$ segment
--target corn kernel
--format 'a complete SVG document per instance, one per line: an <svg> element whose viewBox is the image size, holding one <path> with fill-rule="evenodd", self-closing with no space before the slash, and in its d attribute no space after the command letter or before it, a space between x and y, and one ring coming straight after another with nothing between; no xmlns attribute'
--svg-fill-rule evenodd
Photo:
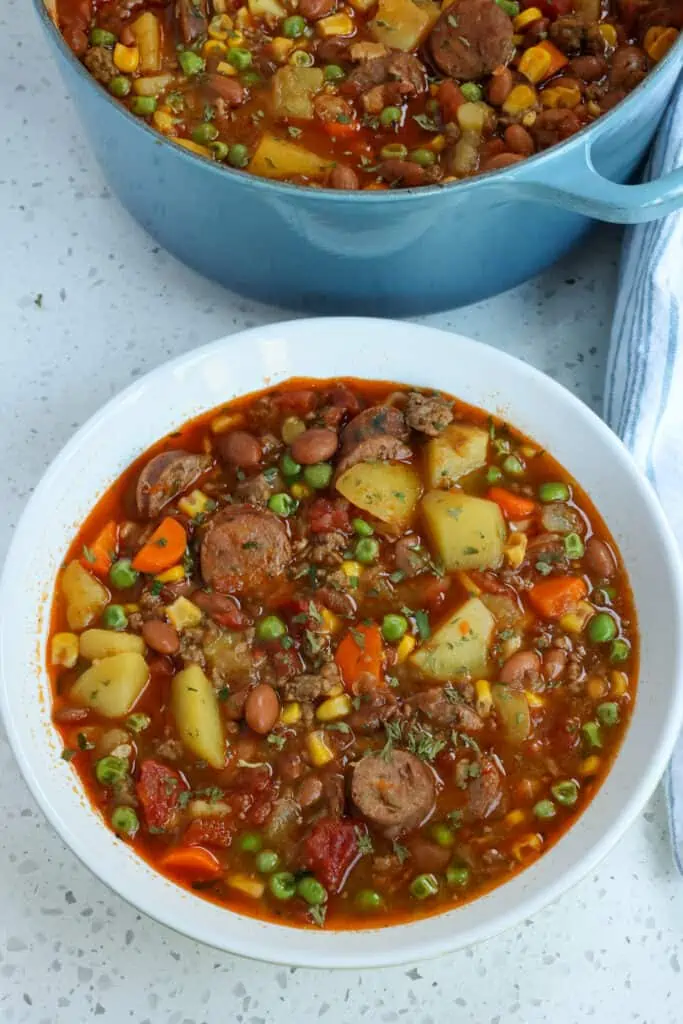
<svg viewBox="0 0 683 1024"><path fill-rule="evenodd" d="M308 734L307 739L308 752L312 763L315 767L321 767L333 760L334 756L334 752L329 746L325 734L321 731L316 731Z"/></svg>
<svg viewBox="0 0 683 1024"><path fill-rule="evenodd" d="M291 484L290 491L293 497L299 501L311 496L312 490L307 484L298 482Z"/></svg>
<svg viewBox="0 0 683 1024"><path fill-rule="evenodd" d="M51 664L68 668L72 668L76 664L79 653L79 645L77 635L67 632L62 632L54 635L51 644Z"/></svg>
<svg viewBox="0 0 683 1024"><path fill-rule="evenodd" d="M337 684L331 688L328 692L328 696L335 697L339 696L344 693L344 688L341 684Z"/></svg>
<svg viewBox="0 0 683 1024"><path fill-rule="evenodd" d="M544 49L538 46L533 46L524 52L519 62L518 67L519 72L525 76L528 80L535 84L541 81L545 76L550 68L552 61L551 55Z"/></svg>
<svg viewBox="0 0 683 1024"><path fill-rule="evenodd" d="M581 763L579 771L582 776L591 776L596 774L600 766L600 758L596 755L592 755L588 757Z"/></svg>
<svg viewBox="0 0 683 1024"><path fill-rule="evenodd" d="M586 105L587 109L591 116L595 117L599 117L602 113L599 104L593 100L590 100Z"/></svg>
<svg viewBox="0 0 683 1024"><path fill-rule="evenodd" d="M610 673L611 691L612 695L619 697L624 695L628 690L629 679L625 672L614 670Z"/></svg>
<svg viewBox="0 0 683 1024"><path fill-rule="evenodd" d="M216 71L224 77L234 77L238 75L238 69L226 61L222 61L217 64Z"/></svg>
<svg viewBox="0 0 683 1024"><path fill-rule="evenodd" d="M179 510L190 518L194 519L215 507L215 503L205 493L198 489L195 489L179 500L178 505Z"/></svg>
<svg viewBox="0 0 683 1024"><path fill-rule="evenodd" d="M542 11L536 7L529 7L514 18L513 25L515 32L519 32L523 29L527 27L535 21L541 19L543 16Z"/></svg>
<svg viewBox="0 0 683 1024"><path fill-rule="evenodd" d="M226 41L233 28L233 20L226 14L219 14L212 18L208 28L208 33L211 39L215 40Z"/></svg>
<svg viewBox="0 0 683 1024"><path fill-rule="evenodd" d="M529 708L540 708L545 706L545 698L539 694L533 691L527 690L525 694Z"/></svg>
<svg viewBox="0 0 683 1024"><path fill-rule="evenodd" d="M203 613L199 607L183 596L179 596L174 603L166 608L166 613L169 620L175 628L179 631L197 626L201 622Z"/></svg>
<svg viewBox="0 0 683 1024"><path fill-rule="evenodd" d="M503 104L502 108L505 113L509 115L518 115L534 107L537 102L537 95L535 89L527 85L517 85L511 91Z"/></svg>
<svg viewBox="0 0 683 1024"><path fill-rule="evenodd" d="M179 582L185 579L185 571L182 565L176 565L155 576L155 581L163 583L172 583Z"/></svg>
<svg viewBox="0 0 683 1024"><path fill-rule="evenodd" d="M512 844L512 853L519 862L540 853L543 843L542 837L538 834L529 833L516 842Z"/></svg>
<svg viewBox="0 0 683 1024"><path fill-rule="evenodd" d="M290 445L307 429L305 423L300 417L294 416L288 416L283 422L281 428L281 437L285 444Z"/></svg>
<svg viewBox="0 0 683 1024"><path fill-rule="evenodd" d="M531 127L536 121L537 117L537 113L534 111L527 111L522 117L521 122L524 127Z"/></svg>
<svg viewBox="0 0 683 1024"><path fill-rule="evenodd" d="M178 138L173 140L177 145L195 154L208 158L212 158L212 153L208 148L196 143L192 140L184 138Z"/></svg>
<svg viewBox="0 0 683 1024"><path fill-rule="evenodd" d="M243 46L245 42L245 37L242 31L235 31L231 32L227 41L229 48L238 48Z"/></svg>
<svg viewBox="0 0 683 1024"><path fill-rule="evenodd" d="M119 43L117 43L114 48L113 57L114 63L120 71L127 74L131 74L137 71L140 61L140 54L137 46L126 47Z"/></svg>
<svg viewBox="0 0 683 1024"><path fill-rule="evenodd" d="M646 31L644 42L644 49L653 61L658 62L666 55L678 38L678 30L674 28L661 26L653 26Z"/></svg>
<svg viewBox="0 0 683 1024"><path fill-rule="evenodd" d="M280 715L280 720L283 725L293 725L299 722L302 716L302 712L300 703L296 701L292 701L285 704L282 708Z"/></svg>
<svg viewBox="0 0 683 1024"><path fill-rule="evenodd" d="M352 708L351 700L347 693L342 695L328 698L320 704L316 710L316 717L319 721L326 722L330 722L344 717L348 715Z"/></svg>
<svg viewBox="0 0 683 1024"><path fill-rule="evenodd" d="M363 567L358 561L346 560L340 566L342 572L350 579L356 578L360 577L363 571Z"/></svg>
<svg viewBox="0 0 683 1024"><path fill-rule="evenodd" d="M504 555L509 565L513 569L518 569L524 560L526 552L528 540L527 535L522 532L514 532L510 536L504 548Z"/></svg>
<svg viewBox="0 0 683 1024"><path fill-rule="evenodd" d="M439 92L439 85L435 83L431 83L429 87L430 96L434 97L438 96Z"/></svg>
<svg viewBox="0 0 683 1024"><path fill-rule="evenodd" d="M506 815L504 820L505 824L511 827L514 827L526 820L527 816L526 812L521 809L517 809L510 812Z"/></svg>
<svg viewBox="0 0 683 1024"><path fill-rule="evenodd" d="M476 102L466 102L460 105L457 110L456 115L459 127L463 131L471 131L481 135L489 117L489 107L481 101Z"/></svg>
<svg viewBox="0 0 683 1024"><path fill-rule="evenodd" d="M134 603L127 603L123 605L124 612L129 615L139 612L140 608L139 604L132 602Z"/></svg>
<svg viewBox="0 0 683 1024"><path fill-rule="evenodd" d="M247 6L242 6L237 12L234 19L235 26L239 29L243 29L251 27L253 23L249 10Z"/></svg>
<svg viewBox="0 0 683 1024"><path fill-rule="evenodd" d="M610 48L615 48L617 44L617 33L614 25L606 23L599 26L599 31L605 41Z"/></svg>
<svg viewBox="0 0 683 1024"><path fill-rule="evenodd" d="M456 575L459 581L469 596L479 596L481 593L481 589L471 578L465 571L458 571Z"/></svg>
<svg viewBox="0 0 683 1024"><path fill-rule="evenodd" d="M539 450L531 445L523 445L519 448L521 453L525 458L530 459L534 458L539 455Z"/></svg>
<svg viewBox="0 0 683 1024"><path fill-rule="evenodd" d="M406 634L399 643L396 649L397 663L400 664L405 662L416 646L416 641L415 637Z"/></svg>
<svg viewBox="0 0 683 1024"><path fill-rule="evenodd" d="M294 40L288 39L284 37L275 37L270 44L270 50L274 60L280 63L284 63L294 46Z"/></svg>
<svg viewBox="0 0 683 1024"><path fill-rule="evenodd" d="M604 696L607 691L606 681L602 678L597 676L592 676L586 681L585 688L588 696L593 700L597 700Z"/></svg>
<svg viewBox="0 0 683 1024"><path fill-rule="evenodd" d="M515 47L521 46L524 40L524 36L519 33L514 33L512 37L512 42Z"/></svg>
<svg viewBox="0 0 683 1024"><path fill-rule="evenodd" d="M429 144L429 148L433 151L438 153L442 152L445 147L446 143L446 139L444 135L439 134L434 137Z"/></svg>
<svg viewBox="0 0 683 1024"><path fill-rule="evenodd" d="M554 109L572 109L578 105L581 101L581 91L578 84L566 85L559 83L557 85L549 87L543 90L540 95L542 105L547 108Z"/></svg>
<svg viewBox="0 0 683 1024"><path fill-rule="evenodd" d="M354 30L354 23L352 19L348 14L342 13L337 13L317 21L316 26L318 34L325 38L343 36L350 36Z"/></svg>
<svg viewBox="0 0 683 1024"><path fill-rule="evenodd" d="M231 429L239 427L244 424L244 416L240 413L235 414L222 414L214 418L210 425L212 433L217 434L221 434Z"/></svg>
<svg viewBox="0 0 683 1024"><path fill-rule="evenodd" d="M575 634L580 634L594 614L594 608L587 602L581 600L574 611L566 613L560 617L559 622L561 628L567 632Z"/></svg>
<svg viewBox="0 0 683 1024"><path fill-rule="evenodd" d="M163 134L168 135L173 135L176 131L175 119L169 111L165 110L156 110L153 115L153 123L156 129Z"/></svg>
<svg viewBox="0 0 683 1024"><path fill-rule="evenodd" d="M265 890L265 883L259 879L255 879L244 873L232 873L227 875L225 880L228 886L239 891L248 896L255 899L261 898Z"/></svg>
<svg viewBox="0 0 683 1024"><path fill-rule="evenodd" d="M475 682L475 688L476 702L475 706L478 714L484 717L488 715L492 708L492 697L490 683L486 680L481 679Z"/></svg>
<svg viewBox="0 0 683 1024"><path fill-rule="evenodd" d="M333 612L327 608L323 607L320 612L320 613L326 632L333 634L338 633L342 627L341 619Z"/></svg>
<svg viewBox="0 0 683 1024"><path fill-rule="evenodd" d="M202 49L202 53L204 57L215 56L225 56L228 48L223 42L215 39L211 39L206 41Z"/></svg>

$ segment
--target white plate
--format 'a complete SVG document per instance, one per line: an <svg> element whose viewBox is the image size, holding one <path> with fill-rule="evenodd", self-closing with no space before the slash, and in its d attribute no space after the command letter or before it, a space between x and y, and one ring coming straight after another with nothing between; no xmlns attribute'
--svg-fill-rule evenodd
<svg viewBox="0 0 683 1024"><path fill-rule="evenodd" d="M506 354L463 337L405 323L364 319L317 319L277 324L231 336L175 359L140 380L111 401L78 432L52 464L30 500L14 536L0 588L0 660L2 712L15 755L37 801L67 844L106 884L144 912L176 930L224 950L267 961L318 967L371 967L431 957L486 938L517 923L557 897L597 864L642 808L665 768L683 718L682 651L683 602L678 551L655 496L619 441L589 409L551 379ZM620 753L606 783L571 830L530 868L486 896L450 912L406 925L345 933L296 929L248 918L209 903L162 878L107 829L83 795L73 768L60 759L60 739L50 720L49 682L44 668L51 596L57 570L79 525L106 488L151 444L195 415L240 395L297 376L332 378L353 375L441 388L465 401L502 415L558 458L595 501L623 554L634 592L641 638L641 675L635 714Z"/></svg>

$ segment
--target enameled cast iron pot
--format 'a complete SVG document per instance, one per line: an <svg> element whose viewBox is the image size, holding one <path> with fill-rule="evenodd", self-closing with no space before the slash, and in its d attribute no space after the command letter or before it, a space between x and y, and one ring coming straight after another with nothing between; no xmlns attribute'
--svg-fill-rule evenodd
<svg viewBox="0 0 683 1024"><path fill-rule="evenodd" d="M215 165L169 142L123 108L87 72L66 45L41 0L33 0L95 154L113 191L136 219L170 252L205 276L250 297L286 307L312 311L405 316L468 304L505 290L533 276L563 255L590 227L592 218L624 224L653 220L683 206L683 167L647 185L624 186L640 163L657 128L683 64L683 36L638 88L609 113L564 143L512 167L461 183L410 190L357 192L312 189L277 183Z"/></svg>

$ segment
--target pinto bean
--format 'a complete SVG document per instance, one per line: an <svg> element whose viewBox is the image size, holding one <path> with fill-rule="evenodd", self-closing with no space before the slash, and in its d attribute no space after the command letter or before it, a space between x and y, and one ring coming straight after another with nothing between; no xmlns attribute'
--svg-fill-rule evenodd
<svg viewBox="0 0 683 1024"><path fill-rule="evenodd" d="M207 77L207 86L222 99L230 107L238 107L243 103L246 96L246 91L243 85L234 78L229 78L219 74L209 74Z"/></svg>
<svg viewBox="0 0 683 1024"><path fill-rule="evenodd" d="M507 98L513 86L513 75L509 68L502 66L494 70L489 81L487 89L487 98L489 103L494 106L501 106Z"/></svg>
<svg viewBox="0 0 683 1024"><path fill-rule="evenodd" d="M303 808L311 806L317 802L321 797L323 793L323 783L317 776L309 775L302 782L299 787L298 794L298 803Z"/></svg>
<svg viewBox="0 0 683 1024"><path fill-rule="evenodd" d="M562 674L565 668L567 659L567 652L561 649L553 648L545 652L543 656L543 675L548 682L552 682L558 679Z"/></svg>
<svg viewBox="0 0 683 1024"><path fill-rule="evenodd" d="M358 190L360 186L358 177L355 171L351 168L345 165L339 164L331 172L329 183L331 188L345 190Z"/></svg>
<svg viewBox="0 0 683 1024"><path fill-rule="evenodd" d="M507 127L505 134L505 142L509 150L517 154L524 156L529 156L533 154L535 150L533 139L530 134L522 125L514 124Z"/></svg>
<svg viewBox="0 0 683 1024"><path fill-rule="evenodd" d="M616 563L613 555L607 544L596 537L591 537L586 544L585 555L585 561L589 571L593 575L599 578L607 579L614 575L616 568Z"/></svg>
<svg viewBox="0 0 683 1024"><path fill-rule="evenodd" d="M603 57L597 56L581 56L572 59L569 63L567 69L569 73L586 82L593 82L599 80L607 73L608 67L607 61Z"/></svg>
<svg viewBox="0 0 683 1024"><path fill-rule="evenodd" d="M516 687L524 686L533 678L539 675L541 664L539 655L531 650L517 652L509 657L505 662L500 671L498 677L501 683Z"/></svg>
<svg viewBox="0 0 683 1024"><path fill-rule="evenodd" d="M524 159L522 155L516 153L504 152L491 157L480 165L480 172L492 171L506 168L515 164Z"/></svg>
<svg viewBox="0 0 683 1024"><path fill-rule="evenodd" d="M173 655L177 653L180 645L178 633L172 625L159 619L151 619L142 624L142 636L148 646L153 650L162 655Z"/></svg>
<svg viewBox="0 0 683 1024"><path fill-rule="evenodd" d="M305 431L294 440L291 447L292 458L298 463L305 465L311 465L325 461L332 457L337 450L338 438L337 432L326 428L312 428Z"/></svg>
<svg viewBox="0 0 683 1024"><path fill-rule="evenodd" d="M219 436L215 444L217 452L222 462L241 468L253 468L260 464L262 457L262 447L258 439L252 434L246 431L236 430Z"/></svg>
<svg viewBox="0 0 683 1024"><path fill-rule="evenodd" d="M299 0L298 11L301 16L311 21L316 21L330 14L334 9L336 5L336 0Z"/></svg>
<svg viewBox="0 0 683 1024"><path fill-rule="evenodd" d="M280 713L280 703L276 692L269 684L263 683L253 688L247 697L244 708L244 716L248 726L255 732L262 736L269 733L277 721Z"/></svg>

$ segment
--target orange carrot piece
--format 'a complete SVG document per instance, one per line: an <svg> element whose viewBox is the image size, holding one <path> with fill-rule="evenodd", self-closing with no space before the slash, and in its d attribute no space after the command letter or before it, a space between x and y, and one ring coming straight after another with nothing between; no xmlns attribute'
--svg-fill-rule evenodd
<svg viewBox="0 0 683 1024"><path fill-rule="evenodd" d="M381 633L379 627L375 625L368 626L360 625L349 630L343 638L338 647L335 656L335 660L346 689L350 690L363 673L368 673L379 680L381 679L383 656L383 647Z"/></svg>
<svg viewBox="0 0 683 1024"><path fill-rule="evenodd" d="M209 881L221 873L222 869L220 862L212 852L204 847L198 846L179 846L170 850L159 862L161 867L190 881Z"/></svg>
<svg viewBox="0 0 683 1024"><path fill-rule="evenodd" d="M549 619L558 618L570 610L587 596L587 585L581 577L555 577L538 582L528 593L530 602L535 611L542 616Z"/></svg>
<svg viewBox="0 0 683 1024"><path fill-rule="evenodd" d="M100 577L106 577L117 554L118 546L118 525L113 519L104 526L91 545L84 545L83 554L80 561L84 568Z"/></svg>
<svg viewBox="0 0 683 1024"><path fill-rule="evenodd" d="M525 518L533 514L536 509L536 503L532 500L519 495L500 487L491 487L488 492L487 497L491 500L498 504L506 518L514 520Z"/></svg>
<svg viewBox="0 0 683 1024"><path fill-rule="evenodd" d="M165 517L152 535L135 556L132 562L133 568L140 572L156 574L176 565L184 555L187 544L187 536L185 530L179 521L171 517Z"/></svg>
<svg viewBox="0 0 683 1024"><path fill-rule="evenodd" d="M360 128L360 122L355 120L351 120L344 122L333 120L331 121L323 121L322 126L325 132L332 137L343 138L348 138L354 135Z"/></svg>
<svg viewBox="0 0 683 1024"><path fill-rule="evenodd" d="M551 42L548 40L544 40L537 44L538 48L547 52L551 58L551 63L542 80L546 80L552 77L568 64L568 57Z"/></svg>

